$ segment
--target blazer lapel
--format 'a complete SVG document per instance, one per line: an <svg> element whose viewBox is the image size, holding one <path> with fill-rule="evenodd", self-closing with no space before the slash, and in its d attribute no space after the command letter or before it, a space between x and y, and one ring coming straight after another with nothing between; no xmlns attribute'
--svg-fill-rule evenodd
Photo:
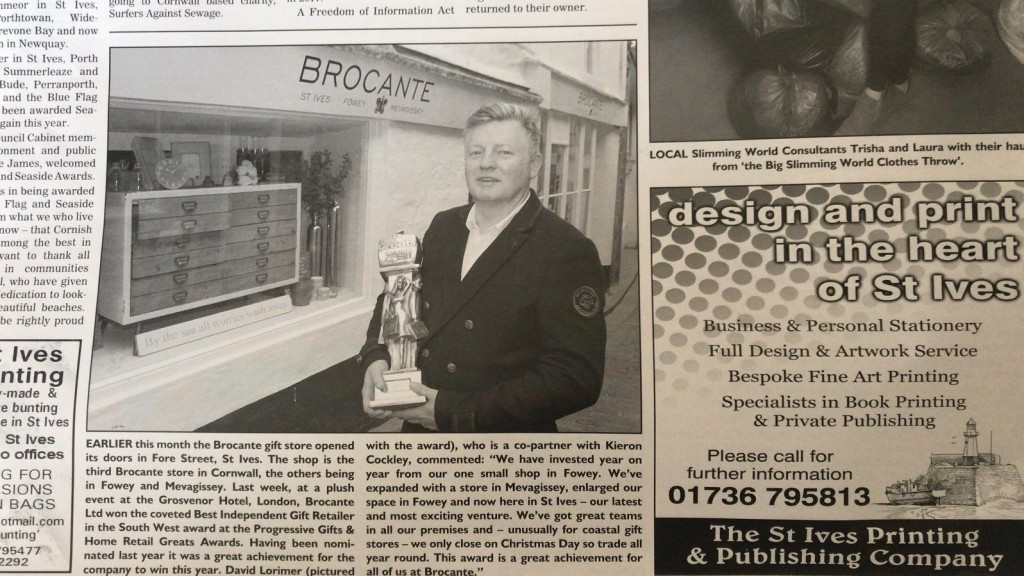
<svg viewBox="0 0 1024 576"><path fill-rule="evenodd" d="M447 249L440 259L434 261L440 263L439 276L443 279L444 293L444 302L450 302L452 295L456 292L461 281L461 268L469 233L465 225L469 210L467 206L459 215L458 223L449 231L450 237L444 242ZM441 305L446 308L446 304Z"/></svg>
<svg viewBox="0 0 1024 576"><path fill-rule="evenodd" d="M445 281L448 286L454 286L453 292L447 295L443 308L431 323L430 332L427 341L455 316L526 241L543 207L535 194L531 191L531 197L520 211L487 249L481 255L460 283L462 259L469 230L463 230L461 235L462 239L457 257L454 252L445 264ZM450 283L454 276L455 284Z"/></svg>

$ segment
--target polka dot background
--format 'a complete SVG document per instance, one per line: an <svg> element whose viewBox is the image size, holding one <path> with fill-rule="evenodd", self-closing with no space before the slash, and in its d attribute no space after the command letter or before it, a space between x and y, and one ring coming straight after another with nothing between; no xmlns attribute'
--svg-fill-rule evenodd
<svg viewBox="0 0 1024 576"><path fill-rule="evenodd" d="M652 189L652 287L655 328L656 374L660 403L677 404L672 392L707 390L730 368L751 369L757 364L749 358L709 357L711 346L748 345L815 347L836 342L820 333L745 331L730 330L726 324L740 322L776 322L785 327L788 320L803 321L810 318L839 322L866 322L880 312L873 310L883 304L887 315L899 314L916 303L903 301L880 302L871 295L870 278L879 274L912 275L921 280L921 300L929 299L928 276L938 272L959 278L1020 278L1020 263L1001 258L996 262L910 262L907 258L907 237L914 234L933 243L942 240L998 240L1008 235L1021 236L1024 221L938 223L923 231L915 220L915 204L922 201L956 203L968 196L975 202L997 202L1009 195L1024 204L1024 183L931 183L792 185L771 187L671 188ZM666 218L671 208L690 201L694 208L705 206L743 206L749 200L757 207L804 205L810 208L811 220L769 232L756 225L672 226ZM833 263L825 258L823 247L828 238L845 235L866 242L889 242L895 247L896 255L890 262ZM900 221L829 224L820 222L823 209L831 204L892 203L897 198L903 205L903 217ZM853 274L861 275L864 283L857 302L826 302L817 296L817 284L824 279L842 280ZM778 263L772 254L778 238L815 247L813 263Z"/></svg>

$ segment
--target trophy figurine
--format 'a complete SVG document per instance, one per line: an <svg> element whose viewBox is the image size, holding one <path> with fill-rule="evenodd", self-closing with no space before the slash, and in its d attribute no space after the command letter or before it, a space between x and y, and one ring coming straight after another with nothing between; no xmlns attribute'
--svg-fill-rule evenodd
<svg viewBox="0 0 1024 576"><path fill-rule="evenodd" d="M391 358L390 368L383 373L387 391L375 390L370 406L374 408L398 409L412 407L426 402L426 398L410 390L411 382L422 383L421 373L415 366L417 355L417 341L428 335L427 329L420 317L420 290L422 285L419 272L421 255L419 240L413 235L398 231L390 238L379 241L378 256L379 269L386 282L385 294L381 316L380 343L385 344Z"/></svg>

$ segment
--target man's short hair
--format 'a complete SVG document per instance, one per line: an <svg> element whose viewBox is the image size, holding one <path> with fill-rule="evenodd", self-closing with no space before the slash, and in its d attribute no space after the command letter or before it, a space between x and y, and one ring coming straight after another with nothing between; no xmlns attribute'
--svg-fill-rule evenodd
<svg viewBox="0 0 1024 576"><path fill-rule="evenodd" d="M543 149L542 144L542 136L537 119L531 112L521 106L500 102L495 102L481 107L467 119L465 127L466 135L470 130L486 123L499 121L514 120L518 122L526 132L533 152L541 154Z"/></svg>

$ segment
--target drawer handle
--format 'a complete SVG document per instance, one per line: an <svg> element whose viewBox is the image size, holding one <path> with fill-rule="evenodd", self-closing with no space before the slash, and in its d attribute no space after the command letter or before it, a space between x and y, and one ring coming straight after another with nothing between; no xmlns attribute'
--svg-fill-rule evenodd
<svg viewBox="0 0 1024 576"><path fill-rule="evenodd" d="M186 282L188 278L188 273L178 273L172 276L173 282L176 284L182 284Z"/></svg>
<svg viewBox="0 0 1024 576"><path fill-rule="evenodd" d="M268 273L260 273L262 274L258 274L255 278L258 284L262 284L265 283L268 277Z"/></svg>
<svg viewBox="0 0 1024 576"><path fill-rule="evenodd" d="M261 210L257 212L257 216L259 220L264 220L269 217L271 211L267 210Z"/></svg>
<svg viewBox="0 0 1024 576"><path fill-rule="evenodd" d="M258 197L258 203L261 204L266 204L268 203L270 198L269 194L260 194Z"/></svg>
<svg viewBox="0 0 1024 576"><path fill-rule="evenodd" d="M193 219L189 220L182 221L181 225L184 230L190 231L196 228L197 224L197 220Z"/></svg>
<svg viewBox="0 0 1024 576"><path fill-rule="evenodd" d="M182 210L189 213L194 211L197 207L197 201L183 201L181 205Z"/></svg>
<svg viewBox="0 0 1024 576"><path fill-rule="evenodd" d="M257 244L257 248L258 252L262 253L267 251L269 247L269 242L262 242Z"/></svg>
<svg viewBox="0 0 1024 576"><path fill-rule="evenodd" d="M182 267L188 264L190 260L190 255L183 255L175 258L174 262L178 267Z"/></svg>
<svg viewBox="0 0 1024 576"><path fill-rule="evenodd" d="M172 300L178 304L183 303L187 299L188 295L188 290L176 292L172 296Z"/></svg>
<svg viewBox="0 0 1024 576"><path fill-rule="evenodd" d="M261 257L256 260L256 264L258 268L262 268L266 266L269 262L269 258L265 257Z"/></svg>
<svg viewBox="0 0 1024 576"><path fill-rule="evenodd" d="M177 238L176 238L174 242L175 246L179 248L183 248L189 245L191 241L191 236L182 236Z"/></svg>
<svg viewBox="0 0 1024 576"><path fill-rule="evenodd" d="M257 234L262 237L262 236L266 236L270 231L270 226L262 226L257 228Z"/></svg>

